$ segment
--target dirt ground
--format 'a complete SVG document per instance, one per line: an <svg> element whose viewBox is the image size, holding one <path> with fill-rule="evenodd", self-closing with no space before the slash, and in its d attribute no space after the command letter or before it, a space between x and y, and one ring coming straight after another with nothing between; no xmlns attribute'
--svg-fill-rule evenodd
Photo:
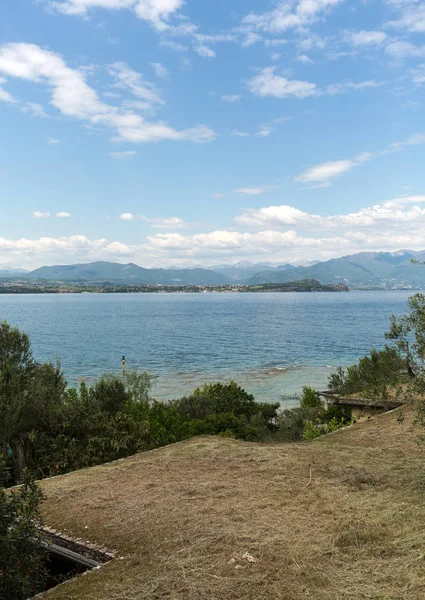
<svg viewBox="0 0 425 600"><path fill-rule="evenodd" d="M242 442L223 438L199 438L112 463L44 481L42 485L46 498L43 508L46 525L117 551L115 559L107 565L60 586L46 595L49 600L296 600L301 599L330 600L418 600L425 597L425 445L418 444L419 429L412 424L412 414L404 408L404 419L395 411L312 441L294 444L266 445Z"/></svg>

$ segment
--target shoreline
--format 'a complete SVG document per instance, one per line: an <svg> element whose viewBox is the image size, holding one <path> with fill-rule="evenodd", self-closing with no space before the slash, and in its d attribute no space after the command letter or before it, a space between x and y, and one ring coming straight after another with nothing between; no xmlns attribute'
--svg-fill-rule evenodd
<svg viewBox="0 0 425 600"><path fill-rule="evenodd" d="M344 284L321 284L318 280L307 279L283 283L271 283L254 285L240 284L225 284L221 285L207 284L174 285L156 284L143 284L137 285L125 283L105 282L79 282L67 283L60 281L51 283L45 282L28 283L23 281L15 282L0 282L0 294L67 294L100 293L114 294L119 293L154 293L158 294L171 293L284 293L295 292L299 293L330 292L349 292L349 287Z"/></svg>

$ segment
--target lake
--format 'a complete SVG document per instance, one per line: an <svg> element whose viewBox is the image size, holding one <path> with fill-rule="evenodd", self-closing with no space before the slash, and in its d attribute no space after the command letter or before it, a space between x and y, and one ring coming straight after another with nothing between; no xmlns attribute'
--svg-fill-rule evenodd
<svg viewBox="0 0 425 600"><path fill-rule="evenodd" d="M171 399L190 392L207 382L234 379L261 401L280 401L287 406L294 405L303 385L326 388L329 375L336 366L354 363L373 346L382 347L391 312L400 315L407 311L407 300L411 292L403 291L324 293L248 293L150 294L0 295L0 317L25 330L31 337L35 357L39 360L60 360L69 384L85 380L91 382L104 372L120 373L122 355L126 355L127 369L145 370L156 376L152 394L159 399Z"/></svg>

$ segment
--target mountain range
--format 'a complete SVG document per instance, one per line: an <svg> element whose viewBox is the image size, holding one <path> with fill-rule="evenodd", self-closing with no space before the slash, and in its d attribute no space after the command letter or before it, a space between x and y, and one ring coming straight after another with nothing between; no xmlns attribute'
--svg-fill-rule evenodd
<svg viewBox="0 0 425 600"><path fill-rule="evenodd" d="M150 269L144 268L132 263L126 264L107 262L95 262L87 264L44 266L28 273L21 271L0 271L0 277L6 278L10 277L35 281L118 283L134 285L208 285L243 284L256 285L270 283L284 283L306 279L316 279L323 284L342 283L347 284L351 289L372 288L390 289L405 288L425 288L425 267L412 263L412 258L420 262L425 261L425 251L401 250L397 252L364 252L325 261L298 266L288 263L277 265L244 261L231 265L218 265L207 268L201 267L186 268Z"/></svg>

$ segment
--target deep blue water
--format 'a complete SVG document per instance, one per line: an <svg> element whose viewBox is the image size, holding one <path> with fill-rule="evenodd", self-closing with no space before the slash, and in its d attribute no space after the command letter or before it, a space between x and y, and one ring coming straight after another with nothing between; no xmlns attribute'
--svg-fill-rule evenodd
<svg viewBox="0 0 425 600"><path fill-rule="evenodd" d="M91 380L106 372L120 372L122 354L126 355L128 369L142 369L156 375L153 395L162 399L177 397L209 381L234 379L255 395L258 400L281 400L286 403L294 403L294 397L305 384L323 388L333 367L353 363L373 346L384 346L384 332L388 329L390 313L406 313L409 292L395 291L391 292L228 294L209 293L199 294L160 294L0 295L0 318L19 326L31 336L35 357L40 360L60 358L68 381Z"/></svg>

